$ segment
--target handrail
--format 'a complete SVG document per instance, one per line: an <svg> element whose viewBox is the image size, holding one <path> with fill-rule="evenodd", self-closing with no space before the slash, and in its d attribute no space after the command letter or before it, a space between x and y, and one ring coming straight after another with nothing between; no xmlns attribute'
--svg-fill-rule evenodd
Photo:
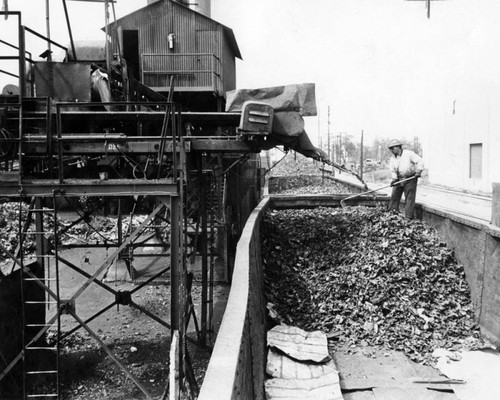
<svg viewBox="0 0 500 400"><path fill-rule="evenodd" d="M220 59L211 53L182 53L178 54L152 53L141 53L141 67L142 83L151 87L162 87L167 88L168 84L167 80L169 75L177 75L176 89L181 91L188 88L197 88L210 89L218 93L222 93L224 89L220 73L221 65ZM188 75L193 75L190 77L185 77Z"/></svg>
<svg viewBox="0 0 500 400"><path fill-rule="evenodd" d="M157 73L166 74L186 74L195 72L198 73L212 73L217 74L211 69L207 70L161 70L149 71L145 71L144 74L153 74Z"/></svg>
<svg viewBox="0 0 500 400"><path fill-rule="evenodd" d="M142 53L143 56L167 56L171 57L184 56L212 56L215 58L220 59L217 57L212 53L178 53L174 54L166 53Z"/></svg>
<svg viewBox="0 0 500 400"><path fill-rule="evenodd" d="M0 73L8 75L18 79L19 83L20 96L25 98L26 92L26 84L27 82L31 83L31 94L33 95L34 88L32 78L27 79L25 63L28 62L33 65L34 61L32 55L32 53L26 50L26 32L30 33L35 36L53 45L62 49L67 53L68 49L60 44L54 41L26 26L22 25L21 20L21 12L17 11L0 11L0 16L3 15L7 18L8 16L13 15L18 18L18 29L19 47L13 44L0 39L0 43L1 43L18 51L18 54L14 56L0 56L0 60L19 60L19 71L17 75L11 72L0 69Z"/></svg>
<svg viewBox="0 0 500 400"><path fill-rule="evenodd" d="M42 39L66 51L66 52L68 51L67 47L64 46L54 41L27 27L25 27L25 30Z"/></svg>
<svg viewBox="0 0 500 400"><path fill-rule="evenodd" d="M174 177L178 175L177 164L177 152L184 149L184 145L181 138L181 144L177 143L179 125L176 118L180 116L180 110L176 108L176 104L168 101L150 102L135 102L131 101L125 102L113 101L115 102L69 102L60 102L55 104L56 110L56 143L57 145L55 149L58 162L58 182L63 185L65 179L63 172L64 168L63 161L63 142L68 139L63 137L63 120L62 116L64 115L63 109L69 107L75 108L108 105L134 105L165 106L164 113L170 117L165 122L169 121L172 127L171 131L172 153L174 169ZM166 135L156 137L164 143L167 139ZM162 128L163 132L167 133L167 125ZM108 141L110 138L105 135L102 137ZM50 109L47 105L48 115L50 115ZM47 135L47 141L50 142L49 137ZM116 141L116 136L111 139ZM161 162L161 156L158 162ZM21 160L19 162L21 166Z"/></svg>
<svg viewBox="0 0 500 400"><path fill-rule="evenodd" d="M19 75L14 74L4 70L0 69L0 73L1 73L17 78L19 78Z"/></svg>
<svg viewBox="0 0 500 400"><path fill-rule="evenodd" d="M17 50L19 49L18 47L12 44L1 39L0 38L0 43L1 43L8 46L9 47L13 48Z"/></svg>

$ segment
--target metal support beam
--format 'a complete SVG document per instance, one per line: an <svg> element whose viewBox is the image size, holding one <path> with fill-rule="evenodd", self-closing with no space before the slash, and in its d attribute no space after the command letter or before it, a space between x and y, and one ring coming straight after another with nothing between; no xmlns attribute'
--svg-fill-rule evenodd
<svg viewBox="0 0 500 400"><path fill-rule="evenodd" d="M42 270L45 270L46 264L44 255L48 254L45 241L41 235L36 235L35 239L36 253L37 261L42 268ZM42 205L42 198L36 197L34 205L35 209L35 230L38 232L43 232L44 230L43 216Z"/></svg>
<svg viewBox="0 0 500 400"><path fill-rule="evenodd" d="M182 347L179 341L182 336L179 331L183 324L181 321L182 313L182 278L181 261L182 253L180 253L181 234L182 221L180 211L181 204L178 198L171 198L170 202L171 220L171 316L171 336L170 367L170 374L169 378L170 384L170 397L174 400L178 400L179 396L182 379L182 369L179 365L181 359Z"/></svg>
<svg viewBox="0 0 500 400"><path fill-rule="evenodd" d="M148 180L119 179L107 180L88 180L67 179L60 183L56 180L24 180L20 186L17 182L8 182L0 183L0 190L3 197L19 197L20 189L23 195L32 196L51 197L54 190L58 190L62 194L69 197L90 196L112 197L121 196L149 195L154 196L177 196L177 184L170 179Z"/></svg>
<svg viewBox="0 0 500 400"><path fill-rule="evenodd" d="M208 226L207 201L207 193L206 174L202 173L200 175L201 189L200 209L201 217L201 240L202 272L201 276L202 282L201 305L201 343L204 347L207 342L207 317L208 281Z"/></svg>
<svg viewBox="0 0 500 400"><path fill-rule="evenodd" d="M178 198L171 197L170 201L171 223L171 234L170 238L171 254L171 314L171 318L172 330L178 330L180 325L180 318L181 312L180 308L181 284L180 258L181 256L179 251L180 243L180 227L182 226L182 222L180 219L180 202Z"/></svg>
<svg viewBox="0 0 500 400"><path fill-rule="evenodd" d="M110 138L103 136L91 136L83 137L80 135L72 135L68 134L61 137L62 144L61 149L63 155L73 155L104 154L108 155L137 154L153 154L157 153L161 139L157 137L144 137L140 138L136 137L123 135ZM229 153L249 153L253 151L250 145L245 141L233 136L233 137L216 138L212 137L196 137L186 138L185 143L186 151ZM46 137L42 135L31 135L26 137L23 146L26 155L35 156L39 156L46 153L49 147L56 148L56 141L53 140L50 144L46 142ZM172 142L169 140L165 140L165 152L172 152Z"/></svg>
<svg viewBox="0 0 500 400"><path fill-rule="evenodd" d="M61 116L64 123L73 121L111 121L134 122L162 122L165 113L161 111L71 111L61 110ZM238 127L241 113L230 113L222 112L218 113L210 112L182 112L182 120L183 124L189 123L196 124L202 124L205 126L224 126ZM142 105L151 107L157 104L133 102L132 105ZM102 107L104 103L86 103L87 107L97 106ZM45 112L34 112L29 114L35 116L38 114L43 117ZM117 102L108 104L126 105L129 103L123 102ZM68 106L75 103L59 103L63 106Z"/></svg>

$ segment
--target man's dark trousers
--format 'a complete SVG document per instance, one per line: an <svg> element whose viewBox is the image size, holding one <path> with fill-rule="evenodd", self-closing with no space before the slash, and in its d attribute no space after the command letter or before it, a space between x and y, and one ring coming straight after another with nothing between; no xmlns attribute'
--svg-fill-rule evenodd
<svg viewBox="0 0 500 400"><path fill-rule="evenodd" d="M399 210L399 206L403 192L405 196L405 216L408 218L413 219L415 215L415 205L417 185L417 178L408 181L404 183L393 186L390 201L388 206L389 210Z"/></svg>

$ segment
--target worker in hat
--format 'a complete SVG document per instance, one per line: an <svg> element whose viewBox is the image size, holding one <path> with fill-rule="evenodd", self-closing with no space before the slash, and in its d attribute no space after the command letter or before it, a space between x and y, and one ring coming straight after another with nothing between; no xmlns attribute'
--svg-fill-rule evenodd
<svg viewBox="0 0 500 400"><path fill-rule="evenodd" d="M392 191L388 209L398 211L403 192L405 196L405 216L411 219L415 217L415 204L417 185L417 180L421 175L424 168L424 163L422 158L414 152L407 149L403 149L403 145L401 141L397 139L391 139L387 147L392 153L389 163L389 167L391 172L392 182L391 180ZM398 182L406 180L400 183Z"/></svg>

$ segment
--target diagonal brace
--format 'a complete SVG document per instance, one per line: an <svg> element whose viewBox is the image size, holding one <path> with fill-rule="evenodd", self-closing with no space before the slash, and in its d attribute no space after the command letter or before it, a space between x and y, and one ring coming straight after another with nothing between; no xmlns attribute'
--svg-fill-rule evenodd
<svg viewBox="0 0 500 400"><path fill-rule="evenodd" d="M145 395L148 400L153 400L153 398L146 389L139 381L125 366L113 353L106 345L90 327L81 319L79 318L73 310L69 310L69 312L90 335L98 342L101 347L108 355L118 366L136 385Z"/></svg>
<svg viewBox="0 0 500 400"><path fill-rule="evenodd" d="M143 222L122 244L112 255L108 257L105 261L80 289L72 296L71 300L74 300L81 295L90 284L97 279L98 276L111 265L115 258L119 256L123 249L127 247L135 238L141 234L144 229L149 223L167 204L163 203L156 207L156 208Z"/></svg>

